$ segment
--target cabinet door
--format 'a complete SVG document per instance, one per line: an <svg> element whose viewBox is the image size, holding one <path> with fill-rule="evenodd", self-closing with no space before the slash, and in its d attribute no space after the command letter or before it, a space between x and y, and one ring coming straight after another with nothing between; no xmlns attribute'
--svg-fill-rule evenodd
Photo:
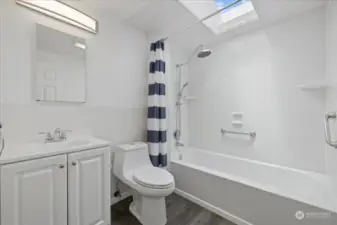
<svg viewBox="0 0 337 225"><path fill-rule="evenodd" d="M67 160L66 156L57 156L53 157L45 158L6 165L1 167L1 225L67 225Z"/></svg>
<svg viewBox="0 0 337 225"><path fill-rule="evenodd" d="M99 149L70 154L68 156L68 160L69 174L68 172L69 204L68 214L69 218L69 225L105 225L110 224L110 148L102 148Z"/></svg>

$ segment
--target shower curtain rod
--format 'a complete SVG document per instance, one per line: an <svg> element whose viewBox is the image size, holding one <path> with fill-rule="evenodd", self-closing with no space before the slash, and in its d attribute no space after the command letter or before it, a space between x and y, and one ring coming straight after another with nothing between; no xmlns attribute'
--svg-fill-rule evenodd
<svg viewBox="0 0 337 225"><path fill-rule="evenodd" d="M180 33L182 33L190 29L196 25L197 25L202 22L214 16L238 3L244 0L237 0L226 6L205 17L194 23L190 25L183 29L179 30L172 34L166 37L160 39L160 41L164 41L168 39L170 37L176 35Z"/></svg>

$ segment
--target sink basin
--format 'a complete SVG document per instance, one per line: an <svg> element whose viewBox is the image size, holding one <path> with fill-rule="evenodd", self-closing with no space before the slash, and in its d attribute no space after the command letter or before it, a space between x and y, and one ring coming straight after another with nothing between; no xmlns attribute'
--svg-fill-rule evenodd
<svg viewBox="0 0 337 225"><path fill-rule="evenodd" d="M98 148L110 147L110 143L106 141L89 136L84 135L80 136L72 137L65 141L49 143L45 143L44 140L39 139L28 142L10 142L6 144L6 148L3 152L0 158L0 165L21 161L47 157L52 156L68 154L76 152Z"/></svg>
<svg viewBox="0 0 337 225"><path fill-rule="evenodd" d="M68 147L69 146L71 147L80 146L87 145L91 143L91 141L85 140L74 140L76 141L71 141L66 143Z"/></svg>
<svg viewBox="0 0 337 225"><path fill-rule="evenodd" d="M66 141L52 142L46 142L43 144L48 144L46 145L52 148L59 147L63 146L61 147L63 148L72 147L88 145L92 143L91 141L87 140L70 140L72 141L67 140Z"/></svg>

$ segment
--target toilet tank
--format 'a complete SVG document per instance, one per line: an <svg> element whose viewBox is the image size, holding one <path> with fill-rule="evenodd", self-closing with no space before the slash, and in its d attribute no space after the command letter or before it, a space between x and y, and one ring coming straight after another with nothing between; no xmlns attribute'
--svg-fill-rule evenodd
<svg viewBox="0 0 337 225"><path fill-rule="evenodd" d="M118 145L114 147L114 152L113 171L116 176L122 176L125 172L147 165L152 165L149 156L147 143L141 142L134 142L134 143Z"/></svg>

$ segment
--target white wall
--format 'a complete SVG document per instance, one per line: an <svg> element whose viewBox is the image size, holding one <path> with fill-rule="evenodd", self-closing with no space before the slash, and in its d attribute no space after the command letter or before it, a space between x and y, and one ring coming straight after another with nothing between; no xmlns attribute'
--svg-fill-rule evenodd
<svg viewBox="0 0 337 225"><path fill-rule="evenodd" d="M72 27L48 18L16 5L12 1L8 2L1 1L2 29L1 36L2 48L1 55L2 107L6 139L31 138L39 131L49 131L55 127L92 132L96 136L109 140L114 144L130 140L143 139L145 131L147 92L147 60L148 47L146 35L131 27L99 14L91 15L100 21L100 30L98 35L91 35ZM74 35L86 38L88 47L87 52L87 103L82 105L74 104L41 104L34 101L33 79L34 63L33 55L35 38L35 22L37 22Z"/></svg>
<svg viewBox="0 0 337 225"><path fill-rule="evenodd" d="M327 27L326 25L327 33L327 37L326 48L327 49L326 56L327 62L326 66L327 70L326 78L332 83L337 84L337 23L337 1L331 1L327 6ZM337 187L337 150L327 145L326 150L327 170L333 177ZM326 111L329 112L337 111L337 92L336 88L332 88L327 90L326 97ZM331 127L335 131L332 139L337 141L337 123L334 123Z"/></svg>
<svg viewBox="0 0 337 225"><path fill-rule="evenodd" d="M49 131L57 127L74 130L75 132L92 133L94 136L108 140L113 144L145 139L146 124L148 54L149 50L147 36L140 31L99 13L91 13L99 22L99 35L92 35L67 25L48 18L16 5L10 0L6 1L0 0L1 29L1 101L2 121L4 125L6 141L24 141L34 139L38 131ZM33 56L35 37L35 22L78 36L86 38L87 46L87 103L83 104L45 103L38 103L34 101L33 79L34 64ZM112 188L115 186L113 181Z"/></svg>
<svg viewBox="0 0 337 225"><path fill-rule="evenodd" d="M209 58L192 62L189 68L189 95L197 97L197 101L190 103L188 110L189 142L191 146L238 156L251 159L263 161L295 168L320 172L325 172L324 135L323 119L325 108L325 91L318 91L306 92L298 89L297 85L325 78L325 9L322 8L250 33L210 46L214 53ZM229 136L222 138L220 132L221 128L240 131L257 131L257 136L255 142L236 136ZM243 112L243 128L237 128L232 126L232 112Z"/></svg>

